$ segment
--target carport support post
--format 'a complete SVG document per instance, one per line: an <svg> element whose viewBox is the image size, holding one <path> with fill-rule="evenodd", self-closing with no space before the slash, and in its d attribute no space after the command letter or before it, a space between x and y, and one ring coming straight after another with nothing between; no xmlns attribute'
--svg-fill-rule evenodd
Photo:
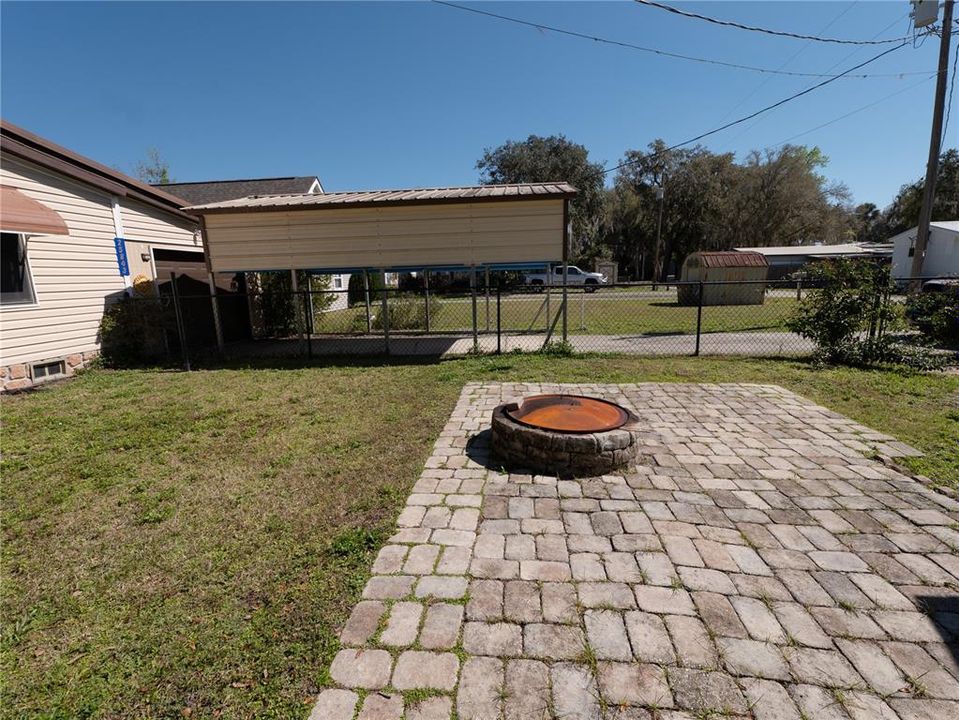
<svg viewBox="0 0 959 720"><path fill-rule="evenodd" d="M382 321L384 334L385 350L387 355L391 354L389 319L388 296L386 285L386 271L381 269L380 273L382 289L381 304Z"/></svg>
<svg viewBox="0 0 959 720"><path fill-rule="evenodd" d="M364 270L363 269L364 292L366 315L367 334L372 333L371 307L369 281L369 276L368 271Z"/></svg>
<svg viewBox="0 0 959 720"><path fill-rule="evenodd" d="M215 278L210 258L209 248L207 245L207 233L206 228L205 219L201 214L199 227L204 251L204 257L208 276L208 280L211 296L211 303L214 322L214 326L219 354L223 355L224 350L224 339L216 292ZM174 287L175 285L175 275L174 277Z"/></svg>
<svg viewBox="0 0 959 720"><path fill-rule="evenodd" d="M216 288L214 274L210 271L208 274L208 280L210 291L214 325L218 350L222 354L224 351L224 339L217 298Z"/></svg>
<svg viewBox="0 0 959 720"><path fill-rule="evenodd" d="M478 331L477 326L478 322L477 311L476 274L475 264L470 270L471 304L472 302L472 322L473 344L474 352L478 352Z"/></svg>
<svg viewBox="0 0 959 720"><path fill-rule="evenodd" d="M298 285L297 271L294 269L290 270L291 276L292 302L294 308L298 339L302 346L304 338L302 318L297 307Z"/></svg>
<svg viewBox="0 0 959 720"><path fill-rule="evenodd" d="M485 298L486 328L486 332L490 333L490 277L489 266L485 266Z"/></svg>
<svg viewBox="0 0 959 720"><path fill-rule="evenodd" d="M551 306L551 290L553 269L551 264L547 264L546 269L546 296L545 300L546 314L546 328L548 333L552 323Z"/></svg>
<svg viewBox="0 0 959 720"><path fill-rule="evenodd" d="M430 332L431 319L430 316L430 288L429 281L430 273L428 269L424 271L425 310L425 329L426 333Z"/></svg>

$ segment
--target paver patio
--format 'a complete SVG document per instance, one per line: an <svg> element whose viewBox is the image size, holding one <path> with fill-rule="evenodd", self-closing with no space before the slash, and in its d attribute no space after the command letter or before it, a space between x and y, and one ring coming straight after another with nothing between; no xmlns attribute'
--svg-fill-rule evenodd
<svg viewBox="0 0 959 720"><path fill-rule="evenodd" d="M372 576L341 635L342 648L329 669L334 686L321 692L311 716L314 720L433 719L485 720L523 718L689 720L717 714L775 719L959 718L959 503L892 469L877 458L915 454L913 449L774 385L577 385L480 383L467 385L398 521L398 529L374 562ZM640 464L623 474L573 480L502 472L490 459L487 427L494 406L532 394L561 391L602 396L632 409L647 425Z"/></svg>

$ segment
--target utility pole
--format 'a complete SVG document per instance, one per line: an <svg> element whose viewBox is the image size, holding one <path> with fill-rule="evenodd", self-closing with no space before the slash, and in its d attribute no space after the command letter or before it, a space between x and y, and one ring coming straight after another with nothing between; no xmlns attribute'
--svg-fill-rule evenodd
<svg viewBox="0 0 959 720"><path fill-rule="evenodd" d="M938 72L932 126L924 189L910 274L911 278L918 278L922 275L923 263L930 232L930 224L935 196L935 190L942 136L943 118L947 85L948 65L953 17L954 0L945 0L940 46ZM914 280L910 283L916 290L920 281Z"/></svg>

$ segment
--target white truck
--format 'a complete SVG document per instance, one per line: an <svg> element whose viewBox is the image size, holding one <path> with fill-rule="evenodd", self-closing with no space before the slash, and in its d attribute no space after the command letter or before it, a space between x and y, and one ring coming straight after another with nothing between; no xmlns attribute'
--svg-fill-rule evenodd
<svg viewBox="0 0 959 720"><path fill-rule="evenodd" d="M607 283L607 277L600 273L585 271L570 264L567 269L567 286L583 286L587 292L594 292L602 285ZM552 268L552 273L529 273L524 275L524 283L533 286L544 286L548 284L555 286L563 286L563 269L561 264Z"/></svg>

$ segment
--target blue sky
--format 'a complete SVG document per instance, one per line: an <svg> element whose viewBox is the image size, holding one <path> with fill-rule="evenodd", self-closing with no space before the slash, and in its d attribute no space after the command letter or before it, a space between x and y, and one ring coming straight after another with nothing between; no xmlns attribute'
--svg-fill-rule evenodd
<svg viewBox="0 0 959 720"><path fill-rule="evenodd" d="M4 118L109 165L129 171L151 146L159 149L177 181L318 174L327 190L475 183L475 162L485 147L532 134L562 133L588 147L592 159L613 165L627 148L641 148L657 136L676 143L817 83L811 78L777 77L666 58L544 32L428 3L1 3L0 110ZM793 140L820 146L831 161L825 174L848 185L856 200L888 204L901 184L923 175L935 83L928 74L839 81L753 121L704 140L710 149L738 153L770 146L897 92L874 107ZM489 11L628 42L737 63L806 72L840 72L888 47L832 46L718 27L631 3L473 3ZM860 39L906 35L908 2L705 2L681 4L685 9L771 28ZM930 37L920 48L906 47L868 66L862 72L897 73L935 70L938 40ZM946 141L954 147L959 139L959 107Z"/></svg>

